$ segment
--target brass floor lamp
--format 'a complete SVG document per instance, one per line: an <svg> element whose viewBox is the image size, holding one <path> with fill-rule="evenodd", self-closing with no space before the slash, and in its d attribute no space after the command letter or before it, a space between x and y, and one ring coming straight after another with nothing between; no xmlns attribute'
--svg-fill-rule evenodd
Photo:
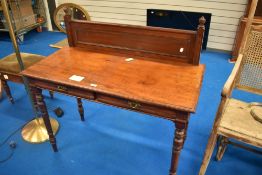
<svg viewBox="0 0 262 175"><path fill-rule="evenodd" d="M21 133L24 140L31 143L41 143L47 141L49 138L43 121L41 117L39 118L36 110L34 107L30 90L29 91L28 80L24 77L22 77L24 82L25 88L30 98L30 101L34 112L35 118L24 126ZM9 10L7 0L1 0L1 3L4 14L5 19L9 30L9 34L15 51L17 60L19 64L20 70L21 71L25 70L24 69L24 65L22 60L21 57L19 46L18 46L15 34L13 25L12 24ZM54 134L56 134L59 128L59 123L54 119L52 117L50 121L52 126Z"/></svg>

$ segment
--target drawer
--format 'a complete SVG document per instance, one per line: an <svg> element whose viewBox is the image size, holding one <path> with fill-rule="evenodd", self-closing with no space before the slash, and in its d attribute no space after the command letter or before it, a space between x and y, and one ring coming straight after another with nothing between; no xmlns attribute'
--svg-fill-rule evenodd
<svg viewBox="0 0 262 175"><path fill-rule="evenodd" d="M174 110L164 107L160 105L145 103L138 102L133 100L123 99L125 98L117 97L113 96L104 94L96 94L96 101L111 105L118 107L145 113L149 114L163 117L168 118L174 118L176 113L176 110Z"/></svg>
<svg viewBox="0 0 262 175"><path fill-rule="evenodd" d="M44 89L50 90L55 92L59 92L65 94L74 96L87 99L90 100L94 100L95 98L94 92L80 88L75 87L61 84L57 83L50 82L41 80L42 81L40 81L33 79L29 79L30 85L32 85L39 88Z"/></svg>

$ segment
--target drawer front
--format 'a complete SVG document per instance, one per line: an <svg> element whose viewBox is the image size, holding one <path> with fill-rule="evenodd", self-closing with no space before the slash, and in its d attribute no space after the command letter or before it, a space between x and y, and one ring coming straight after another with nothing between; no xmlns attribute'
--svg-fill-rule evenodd
<svg viewBox="0 0 262 175"><path fill-rule="evenodd" d="M53 91L58 92L65 94L74 96L87 99L90 100L94 100L95 98L94 92L89 91L84 89L82 89L75 87L65 85L57 83L50 82L44 81L40 81L32 79L29 79L30 83L30 85L41 88L41 89L45 89Z"/></svg>
<svg viewBox="0 0 262 175"><path fill-rule="evenodd" d="M143 103L133 100L131 100L115 96L102 93L98 92L93 92L88 90L56 83L40 80L41 81L34 79L30 78L29 81L30 81L30 85L33 86L57 92L82 98L107 104L114 106L131 110L144 113L161 117L169 119L175 119L178 111L177 110L164 107L161 105L152 104L148 103Z"/></svg>
<svg viewBox="0 0 262 175"><path fill-rule="evenodd" d="M177 111L166 108L165 108L161 106L153 105L148 104L126 99L112 96L104 94L96 94L96 101L98 101L107 104L127 109L145 113L162 117L169 118L174 118L176 113L176 112Z"/></svg>

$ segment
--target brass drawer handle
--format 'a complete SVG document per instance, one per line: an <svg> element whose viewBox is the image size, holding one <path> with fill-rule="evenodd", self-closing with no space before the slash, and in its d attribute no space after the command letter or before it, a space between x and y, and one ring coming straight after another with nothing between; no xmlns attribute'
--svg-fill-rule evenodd
<svg viewBox="0 0 262 175"><path fill-rule="evenodd" d="M58 85L57 88L58 91L65 91L63 92L67 91L67 88L63 86Z"/></svg>
<svg viewBox="0 0 262 175"><path fill-rule="evenodd" d="M141 105L139 103L135 102L128 101L128 106L129 104L130 108L135 109L139 108Z"/></svg>

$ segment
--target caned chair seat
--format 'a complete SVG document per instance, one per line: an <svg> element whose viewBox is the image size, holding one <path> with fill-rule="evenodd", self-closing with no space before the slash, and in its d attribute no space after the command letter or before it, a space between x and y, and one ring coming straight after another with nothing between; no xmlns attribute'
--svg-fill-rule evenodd
<svg viewBox="0 0 262 175"><path fill-rule="evenodd" d="M3 72L14 74L16 74L20 73L20 69L19 64L16 57L16 53L15 55L14 53L7 56L0 60L0 71ZM41 60L45 58L44 56L33 54L25 53L21 53L21 55L24 65L25 69Z"/></svg>
<svg viewBox="0 0 262 175"><path fill-rule="evenodd" d="M254 118L251 114L250 112L252 108L248 103L232 98L230 98L227 103L223 113L222 116L221 122L218 128L218 133L225 136L233 138L235 137L247 143L251 143L256 145L262 147L262 124L256 120Z"/></svg>

